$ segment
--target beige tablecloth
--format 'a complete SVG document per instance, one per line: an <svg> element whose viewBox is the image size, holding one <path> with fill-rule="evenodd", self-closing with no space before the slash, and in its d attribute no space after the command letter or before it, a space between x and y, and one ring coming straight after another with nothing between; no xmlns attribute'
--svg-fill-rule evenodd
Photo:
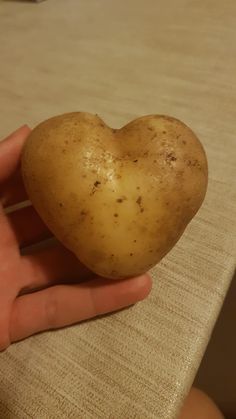
<svg viewBox="0 0 236 419"><path fill-rule="evenodd" d="M55 332L45 333L11 346L5 353L0 354L0 419L52 419L56 418L93 419L170 419L176 417L179 407L191 384L206 346L232 277L235 266L236 246L236 59L236 0L219 1L161 0L48 0L39 4L28 2L0 1L0 136L2 137L24 123L34 125L45 118L67 111L82 110L97 113L111 126L119 127L131 119L144 114L154 113L169 114L187 122L202 140L208 154L210 179L208 193L203 206L177 245L152 272L154 283L153 291L148 299L124 311Z"/></svg>

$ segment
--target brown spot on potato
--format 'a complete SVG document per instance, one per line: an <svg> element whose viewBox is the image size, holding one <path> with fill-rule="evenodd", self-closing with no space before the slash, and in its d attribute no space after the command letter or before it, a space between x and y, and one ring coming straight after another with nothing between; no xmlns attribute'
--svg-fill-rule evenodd
<svg viewBox="0 0 236 419"><path fill-rule="evenodd" d="M82 210L80 213L81 216L85 216L89 213L85 210Z"/></svg>
<svg viewBox="0 0 236 419"><path fill-rule="evenodd" d="M114 213L114 217L118 217L120 215L118 213Z"/></svg>
<svg viewBox="0 0 236 419"><path fill-rule="evenodd" d="M138 241L136 239L132 241L135 243Z"/></svg>
<svg viewBox="0 0 236 419"><path fill-rule="evenodd" d="M61 207L63 207L63 203L60 202L59 205Z"/></svg>
<svg viewBox="0 0 236 419"><path fill-rule="evenodd" d="M139 206L141 214L144 210L142 203L142 198L143 197L139 196L136 201L136 202Z"/></svg>
<svg viewBox="0 0 236 419"><path fill-rule="evenodd" d="M137 186L136 189L139 190L140 190L140 186Z"/></svg>
<svg viewBox="0 0 236 419"><path fill-rule="evenodd" d="M182 140L182 144L186 145L186 141L184 140Z"/></svg>
<svg viewBox="0 0 236 419"><path fill-rule="evenodd" d="M102 183L101 182L97 180L97 181L94 182L94 185L90 193L90 196L94 195L97 190L98 186Z"/></svg>
<svg viewBox="0 0 236 419"><path fill-rule="evenodd" d="M130 253L130 256L133 256L133 253Z"/></svg>
<svg viewBox="0 0 236 419"><path fill-rule="evenodd" d="M94 184L95 187L98 187L101 183L101 182L97 180Z"/></svg>
<svg viewBox="0 0 236 419"><path fill-rule="evenodd" d="M170 154L169 152L166 156L166 159L169 161L176 161L177 159L173 153L172 151Z"/></svg>
<svg viewBox="0 0 236 419"><path fill-rule="evenodd" d="M122 196L116 200L116 202L121 203L125 200L127 200L127 197L126 196Z"/></svg>
<svg viewBox="0 0 236 419"><path fill-rule="evenodd" d="M202 169L201 165L197 159L193 159L195 160L187 160L187 166L192 167L196 167L201 170Z"/></svg>
<svg viewBox="0 0 236 419"><path fill-rule="evenodd" d="M162 134L166 134L166 131L164 130L163 129Z"/></svg>
<svg viewBox="0 0 236 419"><path fill-rule="evenodd" d="M133 160L134 163L137 163L138 161L138 159Z"/></svg>

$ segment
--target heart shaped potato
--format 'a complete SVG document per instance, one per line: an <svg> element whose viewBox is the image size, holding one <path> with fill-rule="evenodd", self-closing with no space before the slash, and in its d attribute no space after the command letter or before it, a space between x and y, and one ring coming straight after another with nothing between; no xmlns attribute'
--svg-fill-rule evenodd
<svg viewBox="0 0 236 419"><path fill-rule="evenodd" d="M150 269L173 247L182 234L187 225L200 207L205 195L207 186L207 163L204 151L199 141L192 131L179 120L165 116L154 115L141 117L118 130L110 129L98 116L77 112L54 117L40 124L32 131L23 150L22 163L22 171L26 189L33 204L44 221L59 240L69 249L88 267L97 274L111 278L122 278L138 275Z"/></svg>

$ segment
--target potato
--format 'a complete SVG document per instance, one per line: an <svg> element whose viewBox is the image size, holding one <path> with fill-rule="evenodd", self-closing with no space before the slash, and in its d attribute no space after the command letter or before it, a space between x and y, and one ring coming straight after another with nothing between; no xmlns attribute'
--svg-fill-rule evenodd
<svg viewBox="0 0 236 419"><path fill-rule="evenodd" d="M34 206L44 221L58 239L77 256L79 260L94 272L105 277L117 279L139 275L148 270L160 261L179 239L190 221L200 207L205 195L207 186L207 160L203 149L198 139L188 127L178 120L167 116L152 115L139 118L120 129L116 130L109 127L97 116L88 113L76 112L54 117L38 125L32 132L26 142L22 157L22 170L25 187Z"/></svg>

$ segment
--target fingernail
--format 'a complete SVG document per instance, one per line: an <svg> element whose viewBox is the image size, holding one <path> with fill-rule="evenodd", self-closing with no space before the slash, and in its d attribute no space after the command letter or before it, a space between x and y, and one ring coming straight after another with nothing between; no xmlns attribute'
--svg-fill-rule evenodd
<svg viewBox="0 0 236 419"><path fill-rule="evenodd" d="M140 300L145 299L149 294L152 288L152 280L150 275L148 274L144 274L134 279L135 282L134 283L136 288L136 292L138 292L140 297Z"/></svg>
<svg viewBox="0 0 236 419"><path fill-rule="evenodd" d="M123 300L125 299L127 303L130 302L131 304L144 299L148 296L151 290L152 286L152 281L150 275L146 274L145 274L138 277L128 279L123 281L123 287L119 286L119 299L120 297L122 301Z"/></svg>

